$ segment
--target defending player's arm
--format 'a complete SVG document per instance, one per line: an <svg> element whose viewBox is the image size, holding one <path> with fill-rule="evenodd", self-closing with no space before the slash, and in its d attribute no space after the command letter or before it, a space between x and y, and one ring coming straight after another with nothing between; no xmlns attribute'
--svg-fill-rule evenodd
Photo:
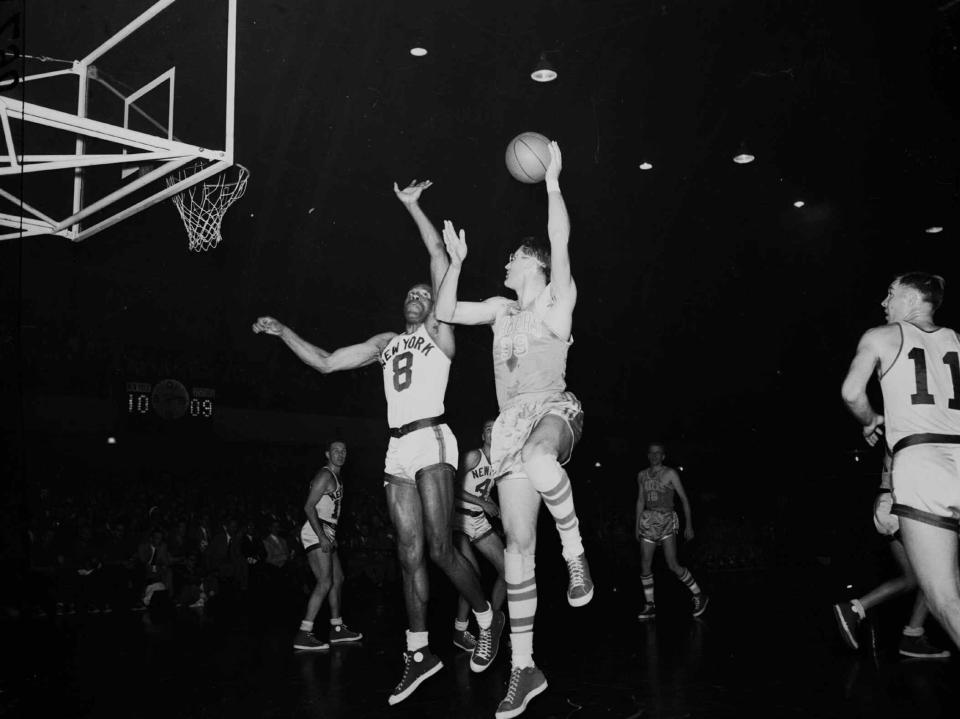
<svg viewBox="0 0 960 719"><path fill-rule="evenodd" d="M645 507L645 493L641 474L637 475L638 491L638 497L636 506L635 523L635 536L638 541L640 540L640 519Z"/></svg>
<svg viewBox="0 0 960 719"><path fill-rule="evenodd" d="M333 489L332 475L325 467L317 472L311 483L310 490L304 506L308 522L319 540L320 550L325 553L329 553L332 548L332 544L325 533L316 511L316 506L322 496Z"/></svg>
<svg viewBox="0 0 960 719"><path fill-rule="evenodd" d="M361 343L340 348L331 353L308 342L299 336L290 328L270 316L258 318L253 327L253 333L264 333L280 337L283 341L304 363L325 374L333 372L359 368L377 361L379 354L396 334L391 332L380 333Z"/></svg>
<svg viewBox="0 0 960 719"><path fill-rule="evenodd" d="M483 302L465 302L457 300L458 285L462 264L468 254L464 230L457 232L450 221L444 221L443 238L450 263L440 285L436 298L435 313L438 320L448 323L467 325L493 324L499 312L507 301L503 298L491 298Z"/></svg>
<svg viewBox="0 0 960 719"><path fill-rule="evenodd" d="M432 182L428 180L418 183L415 178L407 187L401 190L395 182L393 188L398 199L402 202L414 221L419 231L430 258L430 271L432 289L435 297L449 263L448 258L441 235L419 205L419 199L424 190L431 186Z"/></svg>
<svg viewBox="0 0 960 719"><path fill-rule="evenodd" d="M863 426L863 436L870 446L875 445L882 432L883 416L875 412L870 403L867 393L867 386L880 361L880 340L887 327L878 327L867 331L860 340L857 351L842 385L841 394L848 409Z"/></svg>
<svg viewBox="0 0 960 719"><path fill-rule="evenodd" d="M691 507L677 472L671 469L666 472L666 477L668 482L672 483L674 489L682 504L685 517L685 523L684 538L687 540L692 540L694 536Z"/></svg>

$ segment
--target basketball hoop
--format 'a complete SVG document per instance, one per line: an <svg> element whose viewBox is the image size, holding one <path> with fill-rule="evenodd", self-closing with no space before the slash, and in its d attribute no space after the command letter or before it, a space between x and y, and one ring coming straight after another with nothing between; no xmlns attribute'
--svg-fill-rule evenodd
<svg viewBox="0 0 960 719"><path fill-rule="evenodd" d="M221 223L226 212L232 204L242 197L246 189L250 171L241 165L235 164L226 170L203 181L189 187L171 198L183 221L188 235L189 247L191 251L204 251L216 247L221 240ZM166 180L168 187L188 178L198 170L197 164L191 164L170 175Z"/></svg>

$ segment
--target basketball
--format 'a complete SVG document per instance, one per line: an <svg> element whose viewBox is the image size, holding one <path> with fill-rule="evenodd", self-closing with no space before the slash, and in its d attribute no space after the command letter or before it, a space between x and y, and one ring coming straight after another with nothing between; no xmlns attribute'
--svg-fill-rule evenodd
<svg viewBox="0 0 960 719"><path fill-rule="evenodd" d="M508 171L518 181L529 184L541 182L544 178L546 169L550 163L550 156L548 146L550 139L536 132L524 132L512 139L508 145L506 152L505 160Z"/></svg>

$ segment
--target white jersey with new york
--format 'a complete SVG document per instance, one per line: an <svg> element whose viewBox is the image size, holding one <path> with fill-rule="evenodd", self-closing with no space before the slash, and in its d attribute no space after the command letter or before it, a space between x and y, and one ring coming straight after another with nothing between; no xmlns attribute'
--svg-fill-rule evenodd
<svg viewBox="0 0 960 719"><path fill-rule="evenodd" d="M444 411L444 397L449 375L450 360L431 338L425 327L422 323L414 332L397 334L380 354L379 359L383 372L384 391L387 403L388 424L393 429L418 420L442 415Z"/></svg>

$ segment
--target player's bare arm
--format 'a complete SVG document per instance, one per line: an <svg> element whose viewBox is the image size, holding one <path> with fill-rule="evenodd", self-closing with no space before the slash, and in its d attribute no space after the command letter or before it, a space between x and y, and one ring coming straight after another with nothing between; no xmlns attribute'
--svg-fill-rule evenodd
<svg viewBox="0 0 960 719"><path fill-rule="evenodd" d="M642 479L639 473L637 477L638 491L638 498L636 506L635 523L635 536L639 541L640 535L640 518L645 506L645 494Z"/></svg>
<svg viewBox="0 0 960 719"><path fill-rule="evenodd" d="M570 334L572 323L572 314L576 303L577 293L576 285L572 277L569 253L570 221L564 199L560 190L559 177L562 167L562 155L558 144L554 141L548 145L551 161L546 171L545 180L548 197L548 217L547 228L551 251L550 284L552 304L546 315L545 320L550 327L561 336L566 337Z"/></svg>
<svg viewBox="0 0 960 719"><path fill-rule="evenodd" d="M279 337L305 364L325 374L333 372L359 368L376 362L379 354L396 334L392 332L380 333L361 343L340 348L331 353L308 342L295 333L292 329L269 316L259 317L252 327L254 333L264 333Z"/></svg>
<svg viewBox="0 0 960 719"><path fill-rule="evenodd" d="M443 238L450 264L443 278L437 296L435 311L436 316L441 322L465 325L493 324L498 314L509 301L504 298L491 298L483 302L463 302L457 300L458 284L463 262L468 254L464 230L456 231L451 221L444 221Z"/></svg>
<svg viewBox="0 0 960 719"><path fill-rule="evenodd" d="M427 333L445 355L450 359L454 358L456 346L453 326L442 322L437 319L433 310L424 323Z"/></svg>
<svg viewBox="0 0 960 719"><path fill-rule="evenodd" d="M431 285L435 296L448 265L449 261L440 233L426 215L419 204L420 195L433 184L429 180L418 182L415 178L409 185L401 190L395 182L393 186L395 194L411 215L419 231L430 258Z"/></svg>
<svg viewBox="0 0 960 719"><path fill-rule="evenodd" d="M867 386L874 373L879 369L885 369L893 361L892 348L899 345L900 337L900 330L898 325L886 325L868 330L861 338L857 350L841 388L841 394L848 409L863 426L863 436L870 446L875 445L882 433L883 416L877 413L871 405L867 393Z"/></svg>
<svg viewBox="0 0 960 719"><path fill-rule="evenodd" d="M692 514L689 501L682 484L678 473L671 469L665 473L667 481L671 483L682 504L684 512L686 525L684 532L685 539L690 540L694 537Z"/></svg>
<svg viewBox="0 0 960 719"><path fill-rule="evenodd" d="M315 476L311 483L310 489L304 507L308 522L319 540L321 551L329 552L333 545L326 536L316 512L316 505L324 495L332 489L332 477L329 471L322 468Z"/></svg>

